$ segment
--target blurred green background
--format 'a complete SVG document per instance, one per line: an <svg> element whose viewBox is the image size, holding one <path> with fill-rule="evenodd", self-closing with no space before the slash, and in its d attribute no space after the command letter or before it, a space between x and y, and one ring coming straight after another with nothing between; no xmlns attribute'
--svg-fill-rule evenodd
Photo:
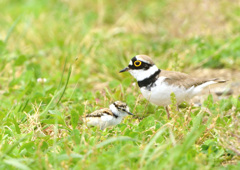
<svg viewBox="0 0 240 170"><path fill-rule="evenodd" d="M164 69L182 71L189 73L196 69L223 69L239 71L240 65L240 2L236 0L135 0L128 1L110 0L84 1L80 0L0 0L0 119L1 145L1 163L0 168L18 168L22 169L33 168L45 169L52 168L109 168L126 168L131 169L164 167L162 168L186 167L195 169L202 168L210 169L222 167L226 164L230 166L239 161L239 154L229 147L229 143L220 142L219 134L231 134L231 132L239 132L239 128L227 114L231 108L235 106L235 119L239 120L239 104L237 98L232 98L221 101L221 105L213 103L210 97L207 101L211 103L212 115L207 115L209 120L214 120L213 128L207 132L203 130L192 139L187 137L184 146L183 138L192 127L192 133L197 132L198 127L193 127L193 118L201 119L200 111L194 113L185 128L184 113L173 119L172 125L177 123L178 128L172 129L157 141L153 140L157 147L159 143L166 147L158 147L159 153L155 154L153 145L147 145L152 136L163 126L168 123L164 111L153 105L146 106L146 100L139 97L139 88L131 84L136 81L128 74L118 74L119 70L125 67L133 56L140 54L146 54L152 57L158 67ZM81 116L102 107L107 107L113 100L124 100L140 116L152 115L139 125L133 120L127 119L124 123L109 131L100 132L96 129L90 130L82 129ZM117 148L107 146L97 150L89 157L87 151L101 142L115 136L128 136L143 143L136 143L132 142L118 143ZM235 141L239 141L230 135L223 138ZM37 78L46 78L46 82L37 82ZM129 155L117 152L123 148ZM221 129L231 125L232 129ZM155 161L163 158L169 161ZM184 157L185 149L189 156ZM225 121L224 116L228 116L229 120ZM149 158L147 162L142 162L145 158ZM210 124L203 125L206 129ZM97 157L103 158L96 162ZM176 136L176 142L171 135ZM234 147L239 151L239 145ZM147 152L153 153L148 157ZM153 130L146 130L154 126ZM128 158L128 164L124 157ZM109 164L108 159L113 160Z"/></svg>

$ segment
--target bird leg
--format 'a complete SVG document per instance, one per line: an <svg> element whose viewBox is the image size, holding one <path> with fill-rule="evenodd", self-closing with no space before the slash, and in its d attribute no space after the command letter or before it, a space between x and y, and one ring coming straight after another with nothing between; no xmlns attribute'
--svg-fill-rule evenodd
<svg viewBox="0 0 240 170"><path fill-rule="evenodd" d="M169 111L168 106L165 106L165 109L167 113L168 119L170 119L170 115Z"/></svg>

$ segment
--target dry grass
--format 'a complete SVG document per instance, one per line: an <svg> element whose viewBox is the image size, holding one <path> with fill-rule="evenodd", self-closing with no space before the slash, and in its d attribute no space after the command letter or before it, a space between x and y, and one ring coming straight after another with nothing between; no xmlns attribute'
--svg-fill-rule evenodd
<svg viewBox="0 0 240 170"><path fill-rule="evenodd" d="M171 36L181 38L188 38L198 36L226 36L231 34L234 26L232 22L227 18L228 13L235 8L239 7L239 1L214 0L194 0L190 1L186 0L174 0L169 3L163 16L167 18L162 21L166 21L162 26L168 31L168 35ZM223 7L229 3L233 3L231 7L227 9Z"/></svg>

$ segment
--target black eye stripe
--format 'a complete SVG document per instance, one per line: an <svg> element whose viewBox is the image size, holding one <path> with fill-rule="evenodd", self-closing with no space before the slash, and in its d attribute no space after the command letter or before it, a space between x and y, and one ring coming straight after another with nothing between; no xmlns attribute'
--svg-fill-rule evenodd
<svg viewBox="0 0 240 170"><path fill-rule="evenodd" d="M113 104L116 108L122 110L126 108L124 107L128 106L124 104L118 105L114 102Z"/></svg>
<svg viewBox="0 0 240 170"><path fill-rule="evenodd" d="M152 65L148 63L146 63L142 61L141 60L141 65L137 67L134 65L134 62L138 60L137 59L136 57L133 57L131 61L132 61L133 65L129 65L127 66L131 69L137 69L135 70L139 69L143 69L146 70L150 68Z"/></svg>
<svg viewBox="0 0 240 170"><path fill-rule="evenodd" d="M118 108L118 107L115 102L113 103L116 108Z"/></svg>

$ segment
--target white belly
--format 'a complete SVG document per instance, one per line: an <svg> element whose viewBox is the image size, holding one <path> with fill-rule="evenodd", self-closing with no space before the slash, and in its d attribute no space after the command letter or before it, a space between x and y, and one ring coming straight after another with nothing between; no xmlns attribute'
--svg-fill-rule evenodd
<svg viewBox="0 0 240 170"><path fill-rule="evenodd" d="M171 104L171 94L174 93L178 104L193 97L195 95L194 88L195 87L188 88L190 89L185 89L184 87L180 87L169 85L162 80L166 79L164 77L159 79L156 82L156 86L152 87L151 90L151 91L145 87L141 88L141 91L144 97L152 103L161 106L166 106L170 104Z"/></svg>
<svg viewBox="0 0 240 170"><path fill-rule="evenodd" d="M122 117L115 118L115 117L107 115L103 115L105 116L97 117L86 117L84 120L88 126L97 126L101 128L102 130L106 128L107 127L116 125L120 123L122 119Z"/></svg>

